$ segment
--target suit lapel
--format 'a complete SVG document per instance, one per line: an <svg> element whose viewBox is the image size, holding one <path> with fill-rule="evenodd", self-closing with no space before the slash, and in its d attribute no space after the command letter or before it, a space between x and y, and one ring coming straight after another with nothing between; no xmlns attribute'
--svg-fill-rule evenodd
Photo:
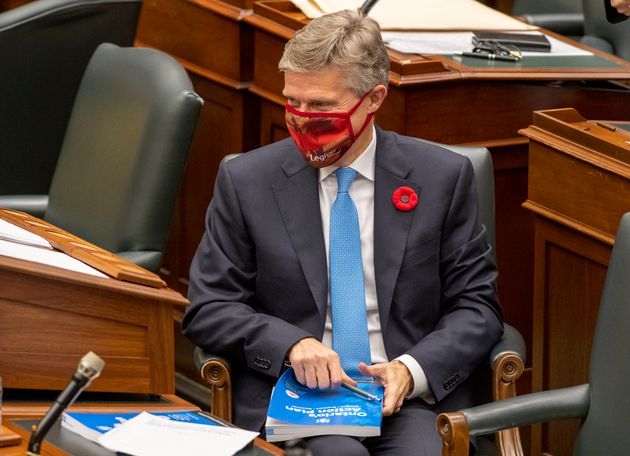
<svg viewBox="0 0 630 456"><path fill-rule="evenodd" d="M274 194L287 230L313 297L323 321L326 315L328 286L326 257L321 218L317 172L304 161L299 153L289 155L283 166L286 177L273 185Z"/></svg>
<svg viewBox="0 0 630 456"><path fill-rule="evenodd" d="M397 188L404 186L411 188L420 196L420 188L416 183L405 180L411 169L402 152L398 147L394 138L381 130L377 128L377 144L375 174L374 228L374 254L376 285L381 326L384 333L386 328L394 290L397 278L405 252L408 236L415 210L406 212L396 209L392 201L392 195Z"/></svg>

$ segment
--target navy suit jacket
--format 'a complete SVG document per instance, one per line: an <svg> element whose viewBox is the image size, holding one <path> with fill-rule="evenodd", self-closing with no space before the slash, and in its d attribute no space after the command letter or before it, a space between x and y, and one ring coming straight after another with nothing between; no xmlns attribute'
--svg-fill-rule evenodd
<svg viewBox="0 0 630 456"><path fill-rule="evenodd" d="M305 337L322 338L327 309L327 265L319 202L317 172L306 163L290 138L248 153L224 163L219 170L213 199L208 208L205 232L191 266L189 292L191 304L183 320L183 333L202 348L228 358L232 366L234 421L240 427L259 431L263 426L272 386L282 371L286 353L294 343ZM502 334L502 318L494 287L497 272L483 226L479 223L473 168L468 159L436 146L377 129L374 210L374 257L379 314L385 347L389 360L407 352L423 367L437 404L431 407L437 411L458 409L472 404L466 381ZM393 191L402 186L412 187L420 198L416 208L407 212L397 210L392 201Z"/></svg>

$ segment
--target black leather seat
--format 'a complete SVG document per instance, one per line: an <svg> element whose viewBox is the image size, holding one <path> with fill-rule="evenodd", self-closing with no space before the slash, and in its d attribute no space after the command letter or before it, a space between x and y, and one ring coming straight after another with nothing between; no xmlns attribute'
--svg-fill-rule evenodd
<svg viewBox="0 0 630 456"><path fill-rule="evenodd" d="M87 63L100 43L109 42L124 46L133 45L142 0L38 0L0 14L0 54L3 60L0 73L0 123L2 130L0 137L0 194L39 194L48 192L77 90Z"/></svg>
<svg viewBox="0 0 630 456"><path fill-rule="evenodd" d="M106 43L98 47L87 68L78 92L50 189L49 195L0 195L0 207L8 207L41 216L47 221L154 272L159 270L175 203L202 101L194 92L188 74L177 61L160 51L141 48L123 48Z"/></svg>

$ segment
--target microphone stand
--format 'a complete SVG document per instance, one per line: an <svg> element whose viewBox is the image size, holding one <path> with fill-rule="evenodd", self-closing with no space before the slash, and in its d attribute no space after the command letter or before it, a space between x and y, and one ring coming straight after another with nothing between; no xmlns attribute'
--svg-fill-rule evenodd
<svg viewBox="0 0 630 456"><path fill-rule="evenodd" d="M88 352L81 360L76 372L74 373L70 382L57 398L33 432L29 441L27 456L39 456L41 444L44 438L63 411L73 403L84 389L90 384L93 379L97 378L100 374L104 365L104 361L92 352Z"/></svg>

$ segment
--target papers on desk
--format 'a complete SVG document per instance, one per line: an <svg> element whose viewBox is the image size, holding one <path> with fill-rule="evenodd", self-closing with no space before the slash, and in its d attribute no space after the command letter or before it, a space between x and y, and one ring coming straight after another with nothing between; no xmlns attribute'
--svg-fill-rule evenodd
<svg viewBox="0 0 630 456"><path fill-rule="evenodd" d="M53 249L48 241L37 235L23 229L4 220L0 219L0 255L2 255L57 267L100 277L108 277L108 276L80 261L60 251Z"/></svg>
<svg viewBox="0 0 630 456"><path fill-rule="evenodd" d="M522 22L489 7L475 0L399 0L380 0L369 13L369 16L376 20L383 30L530 30L538 28ZM292 0L293 4L297 7L308 17L313 18L344 9L357 9L362 5L364 0Z"/></svg>
<svg viewBox="0 0 630 456"><path fill-rule="evenodd" d="M2 240L49 249L49 251L52 247L49 242L45 239L11 223L0 218L0 240Z"/></svg>
<svg viewBox="0 0 630 456"><path fill-rule="evenodd" d="M472 32L382 32L383 39L388 47L400 52L418 54L454 54L466 51L472 51L473 47L472 40L473 35ZM559 40L548 35L547 38L551 44L551 48L550 52L537 52L525 51L521 53L525 56L569 56L592 55L590 52ZM540 34L540 32L525 32L527 33Z"/></svg>
<svg viewBox="0 0 630 456"><path fill-rule="evenodd" d="M247 445L256 437L258 433L235 428L214 426L173 421L166 418L156 416L143 412L99 437L99 443L110 450L136 456L159 456L211 454L215 456L231 456Z"/></svg>

